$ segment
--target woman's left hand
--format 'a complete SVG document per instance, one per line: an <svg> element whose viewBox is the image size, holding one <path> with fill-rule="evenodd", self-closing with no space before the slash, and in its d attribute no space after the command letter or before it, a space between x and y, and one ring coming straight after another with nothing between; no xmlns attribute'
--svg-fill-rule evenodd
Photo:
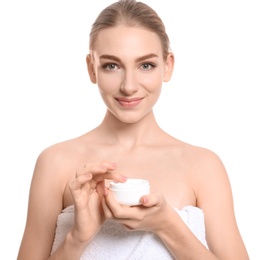
<svg viewBox="0 0 265 260"><path fill-rule="evenodd" d="M166 223L167 215L168 212L172 211L172 209L166 201L163 196L159 194L153 193L146 195L141 198L142 205L134 206L130 206L122 205L117 202L108 188L106 188L105 193L105 199L103 199L102 204L103 209L106 219L113 219L122 224L127 228L133 230L140 230L151 231L155 233L160 230L164 228L164 223Z"/></svg>

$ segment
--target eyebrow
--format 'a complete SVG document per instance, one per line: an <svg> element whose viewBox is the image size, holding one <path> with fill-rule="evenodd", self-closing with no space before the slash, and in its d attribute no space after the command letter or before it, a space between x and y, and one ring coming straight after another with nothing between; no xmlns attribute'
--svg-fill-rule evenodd
<svg viewBox="0 0 265 260"><path fill-rule="evenodd" d="M136 59L136 62L140 62L150 58L154 58L158 57L158 55L151 53L140 57ZM106 59L113 60L119 62L121 62L121 60L117 57L113 55L110 55L104 54L99 57L101 59Z"/></svg>

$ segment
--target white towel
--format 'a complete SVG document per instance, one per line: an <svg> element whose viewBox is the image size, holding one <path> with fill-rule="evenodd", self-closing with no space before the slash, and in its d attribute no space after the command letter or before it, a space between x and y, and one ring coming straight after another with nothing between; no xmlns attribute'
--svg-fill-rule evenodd
<svg viewBox="0 0 265 260"><path fill-rule="evenodd" d="M80 260L113 260L111 259L120 260L151 260L149 259L155 260L174 259L173 257L163 243L157 236L150 232L138 231L130 231L118 223L112 220L107 220L101 229L85 250ZM203 211L197 207L191 206L187 206L180 210L175 209L197 238L207 247L205 236L205 228ZM71 228L74 222L74 206L72 205L63 210L59 217L58 215L56 232L51 254L55 251L64 240L66 235Z"/></svg>

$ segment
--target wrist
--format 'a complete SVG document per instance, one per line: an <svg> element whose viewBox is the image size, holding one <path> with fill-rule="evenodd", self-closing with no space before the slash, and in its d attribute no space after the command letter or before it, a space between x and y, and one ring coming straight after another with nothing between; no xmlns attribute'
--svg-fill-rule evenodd
<svg viewBox="0 0 265 260"><path fill-rule="evenodd" d="M72 229L70 232L68 232L63 242L50 257L49 260L56 259L71 260L80 259L88 243L84 243L77 240L73 235Z"/></svg>
<svg viewBox="0 0 265 260"><path fill-rule="evenodd" d="M160 219L158 228L153 232L159 237L163 236L163 234L165 234L171 230L173 225L176 220L177 217L179 217L178 213L170 206L168 204L165 209L166 210L163 210L161 219Z"/></svg>
<svg viewBox="0 0 265 260"><path fill-rule="evenodd" d="M78 232L76 230L72 229L66 236L66 244L67 244L71 247L73 247L80 250L84 250L87 246L89 242L89 241L83 239L77 234Z"/></svg>

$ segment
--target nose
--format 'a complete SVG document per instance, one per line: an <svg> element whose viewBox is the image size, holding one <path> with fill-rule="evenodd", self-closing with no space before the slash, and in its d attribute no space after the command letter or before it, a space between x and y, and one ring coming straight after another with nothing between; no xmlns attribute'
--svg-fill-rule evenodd
<svg viewBox="0 0 265 260"><path fill-rule="evenodd" d="M131 95L136 92L137 92L138 88L138 83L136 73L132 71L127 71L129 70L125 71L124 71L122 80L120 88L121 92L126 95Z"/></svg>

